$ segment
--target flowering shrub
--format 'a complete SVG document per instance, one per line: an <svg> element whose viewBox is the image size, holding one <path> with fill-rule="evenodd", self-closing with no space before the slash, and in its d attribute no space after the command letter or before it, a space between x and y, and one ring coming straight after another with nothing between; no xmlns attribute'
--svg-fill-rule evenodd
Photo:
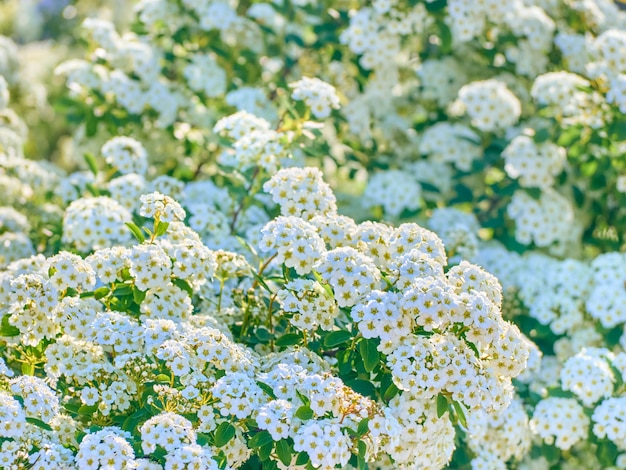
<svg viewBox="0 0 626 470"><path fill-rule="evenodd" d="M150 0L126 2L10 1L0 6L0 38L0 366L0 468L220 469L351 468L477 469L626 468L626 330L625 205L626 15L610 0L474 2L459 0L290 1Z"/></svg>

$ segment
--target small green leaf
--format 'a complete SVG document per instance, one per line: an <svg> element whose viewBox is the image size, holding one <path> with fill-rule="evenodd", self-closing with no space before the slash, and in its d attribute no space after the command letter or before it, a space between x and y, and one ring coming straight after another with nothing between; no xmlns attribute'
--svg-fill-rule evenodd
<svg viewBox="0 0 626 470"><path fill-rule="evenodd" d="M359 441L358 446L358 455L360 459L364 459L367 451L367 444L363 441Z"/></svg>
<svg viewBox="0 0 626 470"><path fill-rule="evenodd" d="M286 334L282 336L275 341L275 345L281 347L296 345L302 341L302 337L298 334L293 333L291 334Z"/></svg>
<svg viewBox="0 0 626 470"><path fill-rule="evenodd" d="M265 446L269 443L274 443L271 435L268 431L264 430L254 435L248 442L248 447L253 448L257 448Z"/></svg>
<svg viewBox="0 0 626 470"><path fill-rule="evenodd" d="M26 362L23 362L21 366L21 371L23 375L34 375L35 369L34 365Z"/></svg>
<svg viewBox="0 0 626 470"><path fill-rule="evenodd" d="M452 401L452 405L455 411L456 416L460 424L463 428L467 429L468 426L464 408L462 404L457 401Z"/></svg>
<svg viewBox="0 0 626 470"><path fill-rule="evenodd" d="M182 279L176 278L175 277L172 281L173 284L179 288L185 291L191 298L193 295L193 289L188 282Z"/></svg>
<svg viewBox="0 0 626 470"><path fill-rule="evenodd" d="M356 392L369 397L375 398L376 393L376 389L374 385L371 381L360 379L356 379L345 382L346 384Z"/></svg>
<svg viewBox="0 0 626 470"><path fill-rule="evenodd" d="M266 328L261 326L261 327L256 328L255 333L256 337L261 341L263 342L267 342L274 338L274 335Z"/></svg>
<svg viewBox="0 0 626 470"><path fill-rule="evenodd" d="M447 411L448 413L448 400L445 395L439 393L437 397L437 414L438 418L441 418Z"/></svg>
<svg viewBox="0 0 626 470"><path fill-rule="evenodd" d="M94 291L94 296L96 300L98 300L108 295L110 291L110 289L108 287L104 286L99 288Z"/></svg>
<svg viewBox="0 0 626 470"><path fill-rule="evenodd" d="M388 403L390 401L398 394L400 390L399 389L394 383L391 383L383 395L383 400Z"/></svg>
<svg viewBox="0 0 626 470"><path fill-rule="evenodd" d="M357 430L357 434L359 437L365 435L369 430L368 424L370 420L369 418L363 418L359 423Z"/></svg>
<svg viewBox="0 0 626 470"><path fill-rule="evenodd" d="M53 429L46 423L38 419L30 417L26 417L26 421L40 428L48 431L52 431Z"/></svg>
<svg viewBox="0 0 626 470"><path fill-rule="evenodd" d="M310 459L309 455L305 452L303 451L298 454L295 464L297 466L305 465Z"/></svg>
<svg viewBox="0 0 626 470"><path fill-rule="evenodd" d="M598 457L600 462L603 466L603 468L611 467L615 465L615 462L619 453L619 450L615 444L609 440L604 440L598 444Z"/></svg>
<svg viewBox="0 0 626 470"><path fill-rule="evenodd" d="M369 372L373 371L379 364L379 354L375 340L371 339L363 339L359 344L359 351L363 360L364 366L366 371Z"/></svg>
<svg viewBox="0 0 626 470"><path fill-rule="evenodd" d="M347 342L352 339L352 335L350 332L343 330L335 331L330 333L325 336L323 342L324 346L331 348Z"/></svg>
<svg viewBox="0 0 626 470"><path fill-rule="evenodd" d="M170 223L166 222L159 221L156 227L155 228L155 235L156 237L164 235L167 231L169 224Z"/></svg>
<svg viewBox="0 0 626 470"><path fill-rule="evenodd" d="M141 421L144 416L148 414L148 411L142 408L137 411L126 418L122 424L122 429L131 432L136 428Z"/></svg>
<svg viewBox="0 0 626 470"><path fill-rule="evenodd" d="M145 242L145 237L142 232L140 228L135 224L132 222L126 222L125 225L129 228L136 239L141 243Z"/></svg>
<svg viewBox="0 0 626 470"><path fill-rule="evenodd" d="M560 456L561 454L560 449L552 445L549 445L544 443L541 447L541 454L547 459L550 464L554 464L560 460Z"/></svg>
<svg viewBox="0 0 626 470"><path fill-rule="evenodd" d="M533 139L534 143L539 144L546 142L550 137L550 130L546 128L537 129L533 137Z"/></svg>
<svg viewBox="0 0 626 470"><path fill-rule="evenodd" d="M305 405L303 405L296 410L295 416L303 421L307 421L313 418L314 415L312 410L309 406Z"/></svg>
<svg viewBox="0 0 626 470"><path fill-rule="evenodd" d="M261 461L264 462L268 459L272 451L274 443L272 441L260 447L257 453L258 456Z"/></svg>
<svg viewBox="0 0 626 470"><path fill-rule="evenodd" d="M292 447L286 439L282 439L276 442L276 452L280 460L285 466L289 466L291 462L292 452Z"/></svg>
<svg viewBox="0 0 626 470"><path fill-rule="evenodd" d="M235 435L235 427L231 424L227 422L222 422L217 428L215 432L215 438L214 445L217 447L221 447L228 443Z"/></svg>
<svg viewBox="0 0 626 470"><path fill-rule="evenodd" d="M98 168L95 156L93 154L89 153L85 153L84 155L84 159L90 170L94 175L95 177L98 173Z"/></svg>
<svg viewBox="0 0 626 470"><path fill-rule="evenodd" d="M134 286L133 291L133 298L136 304L140 305L144 300L146 296L146 291L141 290Z"/></svg>
<svg viewBox="0 0 626 470"><path fill-rule="evenodd" d="M12 337L19 336L20 332L18 328L14 326L9 323L10 314L5 314L2 318L0 325L0 336L7 337Z"/></svg>
<svg viewBox="0 0 626 470"><path fill-rule="evenodd" d="M129 284L120 284L113 289L113 294L119 297L132 295L133 291L133 286Z"/></svg>
<svg viewBox="0 0 626 470"><path fill-rule="evenodd" d="M271 386L268 385L260 381L256 381L257 385L269 396L273 399L277 398Z"/></svg>
<svg viewBox="0 0 626 470"><path fill-rule="evenodd" d="M91 406L85 405L81 405L77 411L78 414L82 416L90 417L96 412L98 408L96 405Z"/></svg>

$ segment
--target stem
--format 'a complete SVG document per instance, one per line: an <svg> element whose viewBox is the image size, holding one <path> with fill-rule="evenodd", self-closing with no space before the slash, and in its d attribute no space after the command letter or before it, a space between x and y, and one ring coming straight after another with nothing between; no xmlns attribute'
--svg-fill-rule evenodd
<svg viewBox="0 0 626 470"><path fill-rule="evenodd" d="M273 304L278 293L274 293L270 298L268 308L268 330L273 334L274 332L273 327L272 314L272 310ZM274 341L272 338L270 341L270 347L273 352L274 350Z"/></svg>
<svg viewBox="0 0 626 470"><path fill-rule="evenodd" d="M220 278L220 290L218 300L218 314L221 313L222 299L223 295L224 287L225 282L223 278Z"/></svg>
<svg viewBox="0 0 626 470"><path fill-rule="evenodd" d="M271 262L274 258L275 259L278 254L277 252L276 252L261 265L258 272L258 277L261 277L262 274L267 267ZM258 285L258 281L259 280L255 279L252 285L253 289L257 287Z"/></svg>
<svg viewBox="0 0 626 470"><path fill-rule="evenodd" d="M235 228L237 220L244 207L247 198L250 194L255 183L255 180L258 175L260 171L260 167L256 166L250 181L250 183L246 191L247 194L241 200L239 205L233 214L233 218L231 222L230 227L231 234L235 234Z"/></svg>

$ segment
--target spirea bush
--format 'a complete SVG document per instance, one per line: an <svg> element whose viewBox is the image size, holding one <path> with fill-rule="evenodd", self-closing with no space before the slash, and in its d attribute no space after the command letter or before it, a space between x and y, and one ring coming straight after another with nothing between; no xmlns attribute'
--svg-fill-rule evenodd
<svg viewBox="0 0 626 470"><path fill-rule="evenodd" d="M158 0L89 2L9 0L0 6L0 56L0 468L15 469L416 469L626 469L626 119L626 14L611 0L428 0L316 1Z"/></svg>

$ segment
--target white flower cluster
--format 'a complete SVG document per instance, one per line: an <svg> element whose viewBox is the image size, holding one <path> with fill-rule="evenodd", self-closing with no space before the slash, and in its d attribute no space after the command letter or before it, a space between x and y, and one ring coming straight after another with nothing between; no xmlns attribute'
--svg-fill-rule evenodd
<svg viewBox="0 0 626 470"><path fill-rule="evenodd" d="M522 187L530 187L549 188L553 186L555 177L563 170L566 160L566 150L550 142L537 144L528 136L522 135L513 139L505 149L502 154L505 160L505 170L510 178L517 179Z"/></svg>
<svg viewBox="0 0 626 470"><path fill-rule="evenodd" d="M481 149L478 144L480 141L478 136L468 127L458 123L452 124L445 122L440 122L430 127L423 133L419 148L421 153L428 155L432 161L440 161L450 163L454 165L459 169L463 171L470 171L473 161L481 157Z"/></svg>
<svg viewBox="0 0 626 470"><path fill-rule="evenodd" d="M507 128L517 123L521 114L521 104L518 98L509 90L504 82L494 79L474 82L462 87L459 91L458 95L460 102L471 119L472 125L483 132L491 132Z"/></svg>
<svg viewBox="0 0 626 470"><path fill-rule="evenodd" d="M575 399L567 398L550 397L539 402L536 406L530 424L532 431L549 444L553 444L560 449L567 450L580 441L586 438L588 432L590 421L583 408Z"/></svg>
<svg viewBox="0 0 626 470"><path fill-rule="evenodd" d="M590 82L577 74L564 71L546 73L537 77L534 82L530 91L531 95L538 104L548 106L555 116L563 120L563 124L568 125L584 124L593 127L599 127L603 125L602 113L603 109L602 105L604 100L597 92L588 93L582 90L590 87Z"/></svg>
<svg viewBox="0 0 626 470"><path fill-rule="evenodd" d="M101 150L102 154L109 165L115 168L122 174L136 173L142 175L146 173L148 166L148 162L147 153L141 143L129 137L115 137L104 144Z"/></svg>
<svg viewBox="0 0 626 470"><path fill-rule="evenodd" d="M329 117L332 110L340 108L340 102L334 87L317 78L304 77L301 79L288 85L293 88L292 99L300 101L304 101L311 110L314 116L319 119L323 119Z"/></svg>
<svg viewBox="0 0 626 470"><path fill-rule="evenodd" d="M564 243L576 236L572 228L574 217L573 207L569 200L551 188L542 191L538 200L534 198L522 189L515 192L510 203L507 208L507 213L515 222L516 226L515 237L518 242L527 245L534 243L540 247L546 247L556 242Z"/></svg>
<svg viewBox="0 0 626 470"><path fill-rule="evenodd" d="M139 212L143 217L152 218L161 222L167 223L176 222L180 222L185 219L186 213L179 203L170 197L157 192L154 192L149 194L145 194L140 197L141 205Z"/></svg>
<svg viewBox="0 0 626 470"><path fill-rule="evenodd" d="M240 111L232 115L220 119L214 127L214 132L227 136L235 140L232 149L226 150L219 155L219 162L223 165L244 170L254 167L261 167L271 174L276 172L282 159L289 158L288 145L290 137L287 133L282 133L270 130L270 123L264 119L255 116L244 111Z"/></svg>
<svg viewBox="0 0 626 470"><path fill-rule="evenodd" d="M334 299L318 282L304 279L297 279L286 284L277 294L282 307L285 312L292 312L293 316L289 321L296 327L303 330L314 330L319 327L325 330L334 330L334 321L338 317L340 312Z"/></svg>
<svg viewBox="0 0 626 470"><path fill-rule="evenodd" d="M363 205L368 208L382 206L385 213L392 217L397 217L405 210L414 211L420 208L422 204L421 195L421 186L412 176L400 170L387 170L387 171L375 173L370 177L362 199Z"/></svg>
<svg viewBox="0 0 626 470"><path fill-rule="evenodd" d="M587 407L591 407L601 399L610 397L613 393L615 378L610 366L609 361L613 358L611 353L605 349L586 348L574 356L568 359L563 365L560 376L562 389L572 391L583 404Z"/></svg>
<svg viewBox="0 0 626 470"><path fill-rule="evenodd" d="M132 221L132 217L128 210L112 199L105 196L77 199L68 206L63 217L63 238L64 242L75 246L78 250L86 252L95 249L127 244L131 240L131 235L124 223Z"/></svg>
<svg viewBox="0 0 626 470"><path fill-rule="evenodd" d="M523 402L516 397L508 408L495 414L488 415L480 411L470 413L469 422L470 433L469 438L469 447L480 457L495 461L493 468L497 465L504 466L506 462L513 458L518 461L527 453L531 446L532 435L529 426L529 419L524 408Z"/></svg>
<svg viewBox="0 0 626 470"><path fill-rule="evenodd" d="M262 237L260 248L265 252L277 250L277 261L282 264L295 269L300 276L309 273L324 251L324 243L313 225L297 217L287 217L281 216L266 225L262 231Z"/></svg>
<svg viewBox="0 0 626 470"><path fill-rule="evenodd" d="M273 201L279 205L282 215L299 217L308 221L316 215L328 216L337 211L336 199L329 185L323 181L321 171L315 168L308 167L306 168L295 168L281 169L264 185L263 189L272 196Z"/></svg>

